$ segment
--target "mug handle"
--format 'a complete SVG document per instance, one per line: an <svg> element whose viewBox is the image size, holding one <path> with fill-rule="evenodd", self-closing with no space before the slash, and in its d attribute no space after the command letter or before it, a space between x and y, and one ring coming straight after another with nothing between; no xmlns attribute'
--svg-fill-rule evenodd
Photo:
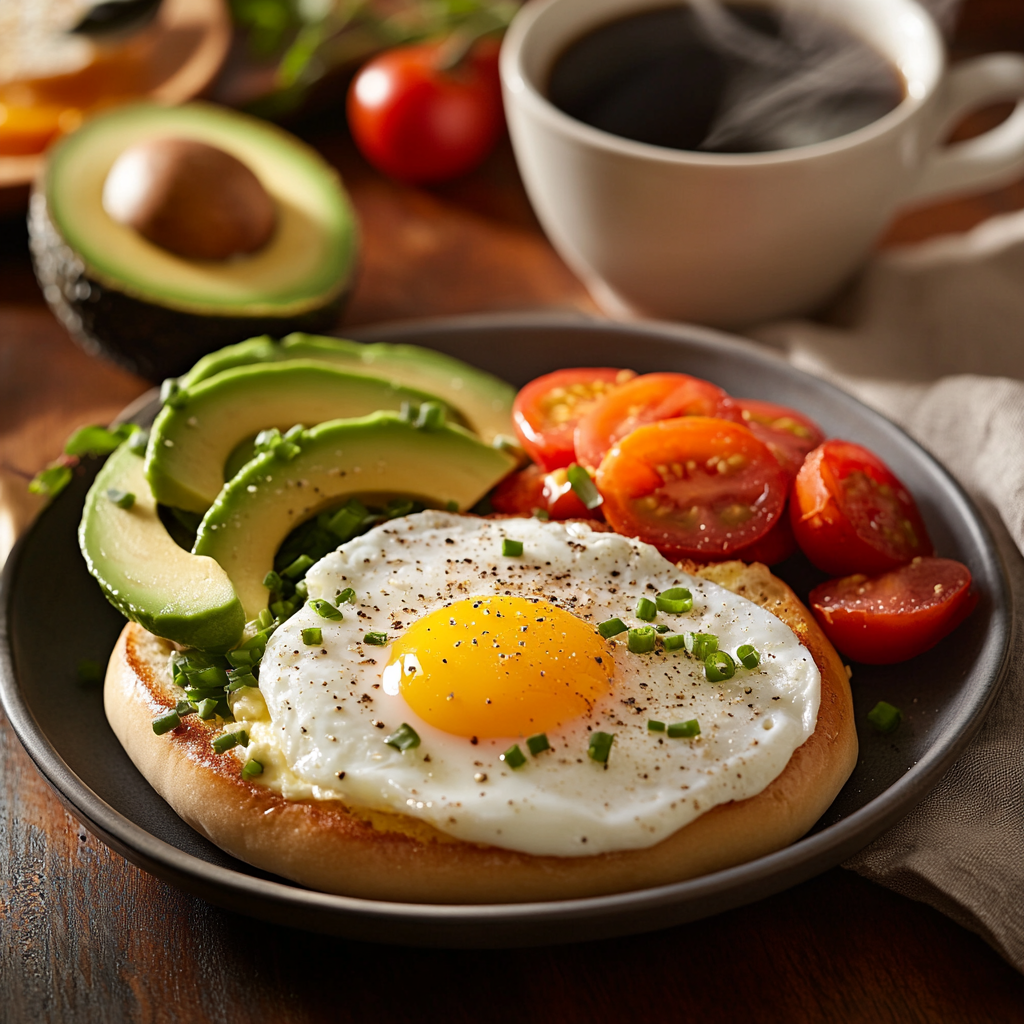
<svg viewBox="0 0 1024 1024"><path fill-rule="evenodd" d="M969 111L1000 101L1017 100L1016 106L1007 119L996 127L973 138L946 146L937 145L925 162L923 174L900 205L914 205L959 193L984 191L1006 185L1024 173L1024 58L1012 53L997 53L976 58L957 65L947 75L944 94L940 101L937 124L937 138L941 139Z"/></svg>

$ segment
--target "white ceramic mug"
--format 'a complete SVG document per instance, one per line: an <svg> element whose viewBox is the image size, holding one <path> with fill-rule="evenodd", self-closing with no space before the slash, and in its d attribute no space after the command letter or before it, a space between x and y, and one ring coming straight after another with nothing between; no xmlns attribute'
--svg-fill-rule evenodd
<svg viewBox="0 0 1024 1024"><path fill-rule="evenodd" d="M568 45L592 29L634 12L666 6L664 0L530 0L514 19L501 50L501 73L507 117L518 165L537 216L555 247L607 312L621 316L647 316L734 327L810 310L828 298L861 262L898 209L949 195L1001 186L1024 174L1024 104L1019 102L1006 122L975 138L945 147L942 139L966 112L993 102L1024 98L1024 56L998 53L967 61L947 72L942 38L927 12L913 0L831 0L827 16L886 56L905 79L905 97L893 110L868 126L829 141L772 152L724 154L675 150L633 141L593 128L558 109L544 95L552 65ZM821 0L789 0L790 4L821 13Z"/></svg>

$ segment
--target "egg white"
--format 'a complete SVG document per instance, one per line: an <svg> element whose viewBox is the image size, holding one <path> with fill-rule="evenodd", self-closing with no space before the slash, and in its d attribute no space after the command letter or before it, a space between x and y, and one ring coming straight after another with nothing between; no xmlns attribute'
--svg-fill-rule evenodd
<svg viewBox="0 0 1024 1024"><path fill-rule="evenodd" d="M683 573L647 544L578 524L519 519L489 520L430 511L385 523L322 559L307 575L310 598L333 598L348 586L357 591L356 603L343 605L343 621L326 621L307 605L274 632L260 668L260 688L234 702L235 717L250 731L251 743L241 755L264 763L262 781L292 797L339 798L353 806L404 812L460 839L541 855L580 855L647 847L666 837L715 805L756 795L782 771L792 754L813 732L820 698L820 673L790 628L768 612L712 583ZM422 720L399 694L387 692L381 678L390 650L363 642L366 631L387 632L393 641L417 617L467 597L503 594L543 599L594 625L615 616L633 627L637 598L683 585L693 592L694 608L686 615L658 614L673 633L688 630L715 633L725 652L752 643L761 654L761 665L716 685L705 680L702 665L685 652L629 653L624 633L604 643L615 664L613 689L587 714L548 734L552 748L513 771L499 757L515 741L527 752L521 736L488 739L447 734ZM648 731L648 719L671 723L697 718L702 732L695 740ZM606 766L587 757L589 736L600 729L616 736ZM383 740L404 721L422 738L418 748L399 752ZM500 554L505 536L524 542L523 556L511 559ZM304 646L300 631L313 625L322 629L322 645Z"/></svg>

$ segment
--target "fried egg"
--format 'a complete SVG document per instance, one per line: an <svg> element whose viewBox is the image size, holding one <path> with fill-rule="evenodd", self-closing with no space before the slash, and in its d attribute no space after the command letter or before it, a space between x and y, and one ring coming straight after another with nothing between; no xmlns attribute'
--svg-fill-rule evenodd
<svg viewBox="0 0 1024 1024"><path fill-rule="evenodd" d="M430 511L385 523L326 556L306 574L310 598L334 601L350 587L356 594L338 622L323 618L308 604L274 632L261 664L260 686L235 702L234 714L250 733L249 747L237 753L265 765L261 780L290 797L339 798L350 806L409 814L458 839L540 855L573 856L652 846L718 804L755 795L782 771L792 754L815 730L821 679L812 658L791 630L771 613L716 585L682 572L649 545L585 525L522 519L489 520ZM628 626L648 625L636 616L637 601L674 587L689 588L693 609L680 615L659 611L653 625L716 635L722 652L752 644L761 663L722 682L708 682L703 663L683 649L632 653L626 631L606 640L596 625L618 617ZM675 737L652 723L698 722L699 735ZM302 630L319 627L323 642L307 646ZM522 542L521 555L502 554L505 539Z"/></svg>

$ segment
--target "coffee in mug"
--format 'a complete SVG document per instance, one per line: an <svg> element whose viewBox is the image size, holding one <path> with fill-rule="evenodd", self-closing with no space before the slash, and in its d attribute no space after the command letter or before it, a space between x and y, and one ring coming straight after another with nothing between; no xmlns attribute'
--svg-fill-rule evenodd
<svg viewBox="0 0 1024 1024"><path fill-rule="evenodd" d="M506 112L517 163L539 221L556 249L610 315L684 320L732 328L813 310L830 297L863 261L898 209L1006 184L1024 174L1024 56L994 53L947 68L942 38L928 12L915 0L768 0L728 9L703 0L529 0L517 14L503 41L500 65ZM821 72L828 62L785 57L808 34L846 44L875 67L869 88ZM974 139L946 146L947 134L967 112L1004 99L1017 102L1007 121ZM682 51L705 68L700 74L665 66L660 55ZM651 88L645 76L659 69L674 79ZM810 106L790 103L806 84ZM708 23L727 33L706 37Z"/></svg>

